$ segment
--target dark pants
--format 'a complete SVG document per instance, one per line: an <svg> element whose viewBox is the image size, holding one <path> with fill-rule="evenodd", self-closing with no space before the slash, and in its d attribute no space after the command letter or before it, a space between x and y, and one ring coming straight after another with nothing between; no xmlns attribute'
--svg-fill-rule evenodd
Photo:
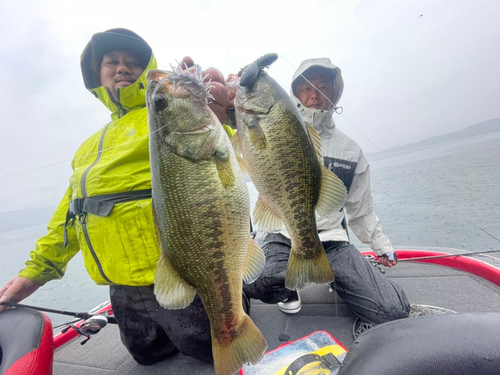
<svg viewBox="0 0 500 375"><path fill-rule="evenodd" d="M410 310L410 306L404 291L394 282L382 274L379 270L369 263L355 247L347 242L328 241L323 244L336 279L331 286L357 316L366 322L378 324L397 319L406 318ZM261 300L266 303L274 303L285 301L293 292L285 288L284 282L291 245L290 239L280 234L272 233L258 232L255 239L266 255L266 262L263 272L255 282L244 286L244 290L248 297Z"/></svg>
<svg viewBox="0 0 500 375"><path fill-rule="evenodd" d="M160 361L180 351L183 354L208 363L213 363L212 353L211 336L209 320L200 298L197 294L195 299L186 309L172 310L165 309L159 305L153 291L153 285L141 287L136 287L116 285L110 287L111 304L120 330L121 340L136 361L143 365L150 365ZM249 314L250 306L248 299L243 294L243 307L246 313Z"/></svg>

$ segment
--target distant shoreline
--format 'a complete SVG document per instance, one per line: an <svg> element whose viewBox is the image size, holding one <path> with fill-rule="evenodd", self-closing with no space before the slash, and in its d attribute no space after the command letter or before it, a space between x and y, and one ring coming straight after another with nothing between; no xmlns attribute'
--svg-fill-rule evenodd
<svg viewBox="0 0 500 375"><path fill-rule="evenodd" d="M421 141L400 146L393 147L377 152L365 154L368 159L381 155L410 150L412 149L455 140L481 135L493 132L500 131L500 118L495 118L472 125L462 130L449 133L425 139Z"/></svg>
<svg viewBox="0 0 500 375"><path fill-rule="evenodd" d="M367 159L371 162L382 158L390 154L402 153L431 145L473 137L490 133L500 131L500 118L496 118L472 125L462 130L446 134L425 139L421 141L401 146L394 147L374 153L366 153ZM47 224L58 206L48 206L39 208L27 209L5 212L0 212L0 233L42 225L47 225Z"/></svg>

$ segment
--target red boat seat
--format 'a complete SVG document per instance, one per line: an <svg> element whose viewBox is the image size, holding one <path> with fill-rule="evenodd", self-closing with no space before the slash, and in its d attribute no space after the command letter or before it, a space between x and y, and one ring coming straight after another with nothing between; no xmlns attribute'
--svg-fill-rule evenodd
<svg viewBox="0 0 500 375"><path fill-rule="evenodd" d="M347 354L338 375L372 375L376 374L395 375L500 375L500 313L464 313L462 314L431 315L394 321L382 324L362 333L352 345Z"/></svg>
<svg viewBox="0 0 500 375"><path fill-rule="evenodd" d="M54 346L52 325L50 319L43 313L29 309L15 308L0 313L0 374L7 375L52 375Z"/></svg>

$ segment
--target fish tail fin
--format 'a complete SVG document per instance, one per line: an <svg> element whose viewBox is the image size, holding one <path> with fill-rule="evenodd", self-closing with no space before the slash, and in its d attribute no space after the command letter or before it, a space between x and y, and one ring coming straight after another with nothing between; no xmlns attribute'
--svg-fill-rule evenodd
<svg viewBox="0 0 500 375"><path fill-rule="evenodd" d="M245 364L257 364L262 358L267 348L267 343L262 333L246 313L242 322L236 329L235 338L228 343L221 343L214 339L214 335L212 335L212 346L215 370L217 375L231 375L235 373Z"/></svg>
<svg viewBox="0 0 500 375"><path fill-rule="evenodd" d="M285 280L285 285L288 289L295 290L300 289L307 284L310 283L324 284L332 282L334 279L334 274L325 251L322 244L320 242L314 257L306 259L300 256L300 252L293 248L296 246L293 243L289 258Z"/></svg>

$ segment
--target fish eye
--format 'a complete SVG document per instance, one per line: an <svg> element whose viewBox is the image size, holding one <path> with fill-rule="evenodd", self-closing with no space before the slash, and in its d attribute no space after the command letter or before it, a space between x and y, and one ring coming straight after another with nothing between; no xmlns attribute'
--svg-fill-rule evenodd
<svg viewBox="0 0 500 375"><path fill-rule="evenodd" d="M164 110L168 105L168 101L165 97L158 95L156 95L153 100L154 105L156 110L159 111Z"/></svg>

